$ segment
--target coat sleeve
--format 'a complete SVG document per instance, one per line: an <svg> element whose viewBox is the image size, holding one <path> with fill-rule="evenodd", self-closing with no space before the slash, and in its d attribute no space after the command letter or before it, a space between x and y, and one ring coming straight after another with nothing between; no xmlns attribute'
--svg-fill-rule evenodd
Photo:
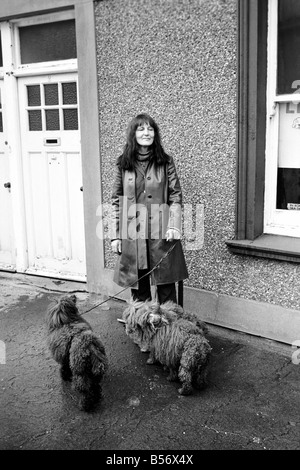
<svg viewBox="0 0 300 470"><path fill-rule="evenodd" d="M167 167L168 183L168 203L170 210L169 215L169 219L168 228L173 228L181 231L182 226L181 219L182 194L182 193L180 184L175 165L173 158L170 157L170 160Z"/></svg>
<svg viewBox="0 0 300 470"><path fill-rule="evenodd" d="M120 205L121 203L121 199L123 195L123 186L122 171L119 164L116 165L115 177L112 192L112 199L111 230L111 240L117 239L121 239L120 232L120 227L121 209Z"/></svg>

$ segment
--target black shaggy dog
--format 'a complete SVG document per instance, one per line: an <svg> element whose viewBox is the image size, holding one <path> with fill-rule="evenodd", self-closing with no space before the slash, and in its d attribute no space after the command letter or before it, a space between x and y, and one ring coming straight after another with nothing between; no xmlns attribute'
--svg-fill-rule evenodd
<svg viewBox="0 0 300 470"><path fill-rule="evenodd" d="M60 364L60 372L62 380L67 381L71 381L73 390L79 395L79 408L85 411L90 411L98 402L102 394L101 383L108 366L104 345L92 330L91 326L80 314L76 305L76 295L62 297L57 303L49 308L47 314L47 342L50 352L57 363Z"/></svg>

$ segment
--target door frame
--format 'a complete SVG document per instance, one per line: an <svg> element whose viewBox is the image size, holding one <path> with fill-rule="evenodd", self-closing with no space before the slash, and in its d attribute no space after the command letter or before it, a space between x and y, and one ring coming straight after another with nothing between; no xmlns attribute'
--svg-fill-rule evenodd
<svg viewBox="0 0 300 470"><path fill-rule="evenodd" d="M3 56L4 88L5 95L10 97L10 105L3 108L3 125L6 126L6 136L8 144L8 151L10 167L11 195L12 206L13 232L15 244L16 261L15 268L17 272L24 272L28 264L27 251L27 243L25 219L25 214L22 163L22 158L20 132L17 80L13 74L14 46L12 31L12 27L9 22L1 23L2 51Z"/></svg>
<svg viewBox="0 0 300 470"><path fill-rule="evenodd" d="M96 231L99 220L97 210L102 201L101 159L100 144L99 103L97 67L95 23L95 6L93 0L53 0L50 7L49 0L42 0L31 2L20 2L20 0L2 0L0 7L0 21L9 31L11 21L22 18L39 15L51 12L61 12L67 9L75 10L78 76L79 86L79 96L81 139L84 214L85 232L87 287L90 292L103 293L111 290L112 286L110 270L105 269L104 250L104 235L101 240L97 235ZM24 216L22 208L22 198L14 194L15 201L14 206L15 220L20 229L16 231L16 242L18 253L17 271L22 272L27 265L26 256L25 224L21 223ZM12 97L16 91L16 83L15 68L12 55L4 62L7 64L6 77L7 86ZM20 142L13 141L13 149L15 157L14 170L18 169L18 159L20 155ZM11 104L15 111L10 110L10 117L17 120L16 103ZM13 41L11 33L7 34L9 47L4 54L8 54ZM89 119L83 119L88 115Z"/></svg>
<svg viewBox="0 0 300 470"><path fill-rule="evenodd" d="M4 160L3 164L6 164L5 159L8 163L7 170L7 175L0 175L1 185L0 192L4 191L8 197L7 204L9 205L6 207L4 212L8 218L5 222L6 228L2 229L8 231L8 236L10 249L6 251L10 252L10 259L5 259L1 253L1 269L8 271L14 272L16 271L15 267L16 261L15 245L13 225L12 208L12 198L11 189L2 187L6 183L11 184L11 173L9 157L7 135L7 127L5 122L2 128L2 132L0 133L1 145L1 149L3 149L3 156ZM4 117L6 106L5 100L4 85L4 80L3 73L1 70L0 75L0 89L2 109L1 108L2 117L2 121L5 121L5 115ZM9 191L9 195L5 192Z"/></svg>
<svg viewBox="0 0 300 470"><path fill-rule="evenodd" d="M29 267L28 250L28 244L26 220L25 193L23 169L22 142L21 136L18 82L19 78L32 76L49 74L54 75L65 73L76 73L78 76L77 67L77 59L73 59L68 61L35 64L24 67L21 66L19 60L19 42L18 27L30 24L35 24L32 18L25 18L1 22L1 30L3 62L3 78L5 94L10 97L10 105L3 108L3 121L6 123L7 131L8 150L11 174L11 182L12 190L11 194L12 204L13 233L15 257L15 271L25 273ZM68 18L74 18L74 11L57 13L47 15L41 15L34 17L38 23L50 21L64 20Z"/></svg>
<svg viewBox="0 0 300 470"><path fill-rule="evenodd" d="M49 74L51 69L51 75L60 74L66 72L77 72L77 59L55 63L50 63L46 68L43 63L36 66L21 67L18 61L19 54L18 27L19 25L33 24L31 19L17 19L1 23L1 29L4 81L4 86L5 94L10 97L10 106L3 107L3 120L7 125L7 135L9 159L11 172L12 200L13 236L15 243L15 270L18 272L26 272L29 266L28 253L28 243L26 222L25 195L23 168L22 146L20 122L19 96L18 87L18 79L26 76ZM64 20L69 16L64 12L61 18L58 14L47 15L49 21ZM37 22L46 21L46 16L37 16ZM74 12L70 11L69 17L74 19Z"/></svg>

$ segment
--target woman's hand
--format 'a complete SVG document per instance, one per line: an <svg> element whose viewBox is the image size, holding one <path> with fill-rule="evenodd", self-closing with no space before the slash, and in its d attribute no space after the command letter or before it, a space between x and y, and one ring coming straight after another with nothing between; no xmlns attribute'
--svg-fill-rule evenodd
<svg viewBox="0 0 300 470"><path fill-rule="evenodd" d="M121 254L122 250L122 243L120 239L116 239L111 242L111 248L114 253Z"/></svg>
<svg viewBox="0 0 300 470"><path fill-rule="evenodd" d="M167 241L179 240L181 238L181 234L179 230L169 228L171 229L168 229L165 236Z"/></svg>

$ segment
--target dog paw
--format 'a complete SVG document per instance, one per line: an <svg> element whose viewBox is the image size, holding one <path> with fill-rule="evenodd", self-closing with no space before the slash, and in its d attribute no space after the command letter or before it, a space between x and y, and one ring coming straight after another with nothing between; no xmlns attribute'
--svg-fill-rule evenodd
<svg viewBox="0 0 300 470"><path fill-rule="evenodd" d="M67 382L71 382L72 380L72 373L70 371L60 370L60 375L62 380Z"/></svg>
<svg viewBox="0 0 300 470"><path fill-rule="evenodd" d="M155 363L155 360L152 358L148 358L146 362L146 364L150 364L151 365Z"/></svg>
<svg viewBox="0 0 300 470"><path fill-rule="evenodd" d="M192 387L184 385L178 390L178 392L179 394L185 396L190 395L192 392Z"/></svg>
<svg viewBox="0 0 300 470"><path fill-rule="evenodd" d="M96 406L96 402L95 401L84 398L79 401L79 409L82 411L89 412L93 411Z"/></svg>
<svg viewBox="0 0 300 470"><path fill-rule="evenodd" d="M173 382L177 380L178 376L176 375L170 374L172 375L168 375L167 378L168 381Z"/></svg>

